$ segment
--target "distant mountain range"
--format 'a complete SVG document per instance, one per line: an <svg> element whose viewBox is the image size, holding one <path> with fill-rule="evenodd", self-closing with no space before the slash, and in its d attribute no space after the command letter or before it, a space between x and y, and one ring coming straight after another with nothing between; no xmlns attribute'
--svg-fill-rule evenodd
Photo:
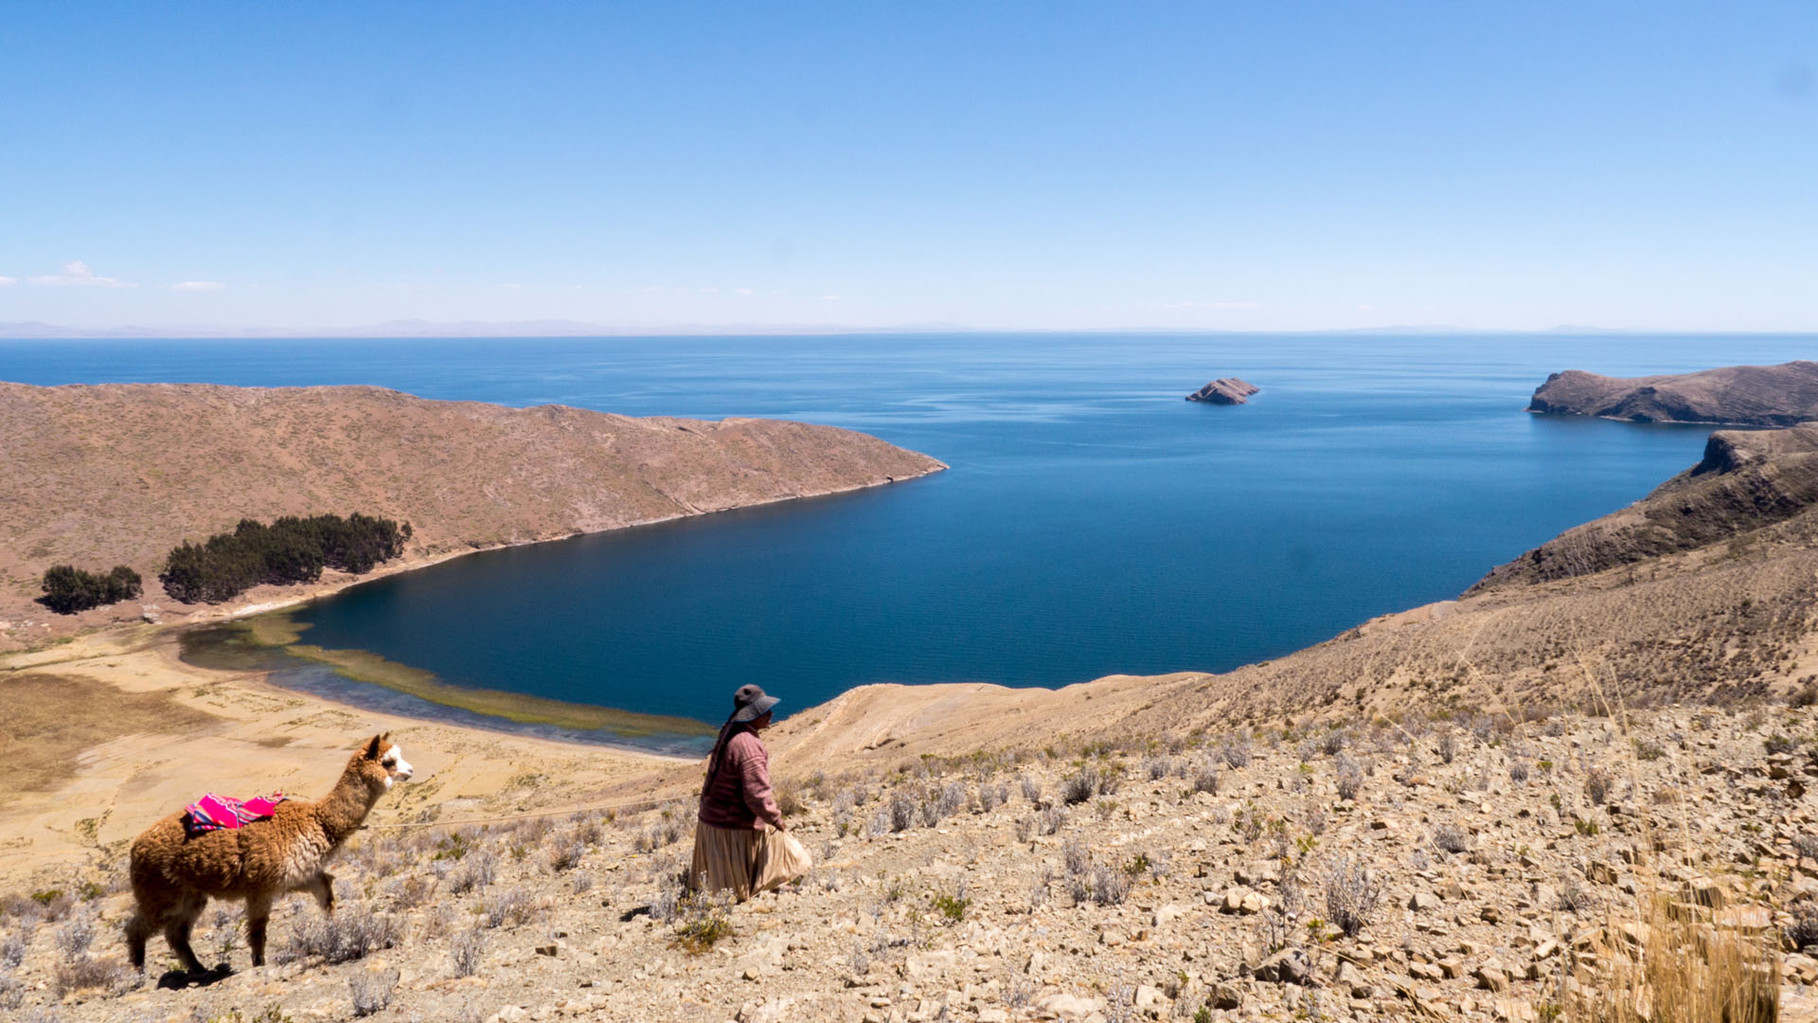
<svg viewBox="0 0 1818 1023"><path fill-rule="evenodd" d="M1242 335L1471 336L1547 336L1704 334L1709 331L1649 331L1581 325L1560 325L1538 331L1467 327L1445 324L1416 324L1318 330L1235 330L1168 327L983 329L949 322L928 322L875 326L817 323L785 324L721 324L613 325L554 319L514 321L436 321L405 319L362 325L334 327L268 327L208 325L80 327L29 321L0 322L0 339L62 339L463 338L761 336L872 334L1013 333L1099 333ZM1738 331L1721 333L1797 334L1802 332Z"/></svg>
<svg viewBox="0 0 1818 1023"><path fill-rule="evenodd" d="M676 324L661 326L616 326L561 320L435 322L424 320L394 320L375 324L340 327L303 327L287 328L209 325L81 327L34 322L0 322L0 338L19 339L171 338L424 338L467 337L471 338L744 335L803 335L870 333L942 333L967 331L966 327L948 323L913 323L879 328L831 324Z"/></svg>

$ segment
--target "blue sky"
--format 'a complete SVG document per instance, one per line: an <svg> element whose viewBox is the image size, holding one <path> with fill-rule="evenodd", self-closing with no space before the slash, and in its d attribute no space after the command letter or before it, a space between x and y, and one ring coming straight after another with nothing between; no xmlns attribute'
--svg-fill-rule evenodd
<svg viewBox="0 0 1818 1023"><path fill-rule="evenodd" d="M1274 3L14 4L0 28L0 320L86 325L329 327L414 317L433 321L567 319L617 326L956 323L984 329L1320 329L1432 323L1524 330L1571 324L1654 330L1818 330L1818 3Z"/></svg>

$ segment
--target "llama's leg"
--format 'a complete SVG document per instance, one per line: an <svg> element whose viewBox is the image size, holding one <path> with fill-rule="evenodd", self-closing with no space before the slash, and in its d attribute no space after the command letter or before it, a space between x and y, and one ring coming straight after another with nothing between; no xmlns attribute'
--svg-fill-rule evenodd
<svg viewBox="0 0 1818 1023"><path fill-rule="evenodd" d="M192 973L206 973L206 969L195 954L189 940L194 923L207 905L207 896L199 893L187 892L181 896L180 901L165 913L164 935L173 952L177 955L185 970Z"/></svg>
<svg viewBox="0 0 1818 1023"><path fill-rule="evenodd" d="M311 893L325 913L332 915L334 908L334 899L333 888L334 876L324 871L319 871L300 889Z"/></svg>
<svg viewBox="0 0 1818 1023"><path fill-rule="evenodd" d="M268 894L261 894L248 897L246 904L248 939L252 965L255 967L264 966L268 922L273 902L272 896Z"/></svg>
<svg viewBox="0 0 1818 1023"><path fill-rule="evenodd" d="M145 953L147 941L156 928L147 917L142 908L136 907L125 928L130 961L134 969L142 972L145 964Z"/></svg>

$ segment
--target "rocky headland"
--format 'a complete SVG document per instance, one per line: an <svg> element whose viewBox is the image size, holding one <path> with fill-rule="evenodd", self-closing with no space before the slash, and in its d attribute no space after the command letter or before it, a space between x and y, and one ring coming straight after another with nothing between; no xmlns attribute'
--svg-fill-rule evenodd
<svg viewBox="0 0 1818 1023"><path fill-rule="evenodd" d="M1250 396L1259 393L1259 388L1241 379L1233 378L1216 378L1185 398L1190 401L1226 405L1246 404Z"/></svg>
<svg viewBox="0 0 1818 1023"><path fill-rule="evenodd" d="M1534 413L1580 415L1637 422L1690 423L1759 427L1786 427L1818 418L1818 362L1796 361L1774 366L1734 366L1685 374L1627 378L1610 377L1574 370L1553 374L1536 390L1527 410Z"/></svg>
<svg viewBox="0 0 1818 1023"><path fill-rule="evenodd" d="M1795 525L1788 520L1810 518L1818 508L1818 423L1773 431L1716 431L1709 437L1702 461L1674 477L1633 505L1568 531L1491 572L1468 592L1484 593L1512 586L1595 574L1613 568L1638 564L1662 555L1695 551L1721 541L1743 541L1761 529L1783 523L1800 534L1818 531L1809 520Z"/></svg>
<svg viewBox="0 0 1818 1023"><path fill-rule="evenodd" d="M74 630L140 616L142 604L157 605L165 619L195 611L164 597L155 578L172 546L233 528L240 519L357 511L409 522L415 531L404 561L381 569L395 571L474 549L536 541L788 499L828 494L917 477L946 468L937 460L853 431L800 423L752 419L633 418L561 406L514 408L471 402L433 401L375 387L252 388L157 384L40 387L0 382L0 473L8 482L0 497L0 650L32 645ZM147 583L144 599L72 616L53 615L35 603L43 570L61 562L103 571L119 563L137 570ZM294 598L297 588L259 587L233 606ZM330 572L325 587L347 583Z"/></svg>

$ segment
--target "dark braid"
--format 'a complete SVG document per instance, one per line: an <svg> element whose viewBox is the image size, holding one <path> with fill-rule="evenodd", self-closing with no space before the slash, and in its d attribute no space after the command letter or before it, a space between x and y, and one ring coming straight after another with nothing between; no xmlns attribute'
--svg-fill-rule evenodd
<svg viewBox="0 0 1818 1023"><path fill-rule="evenodd" d="M719 731L717 739L709 758L708 768L701 795L705 796L722 762L725 749L731 739L742 730L749 730L750 723L736 720L739 711L735 710Z"/></svg>

